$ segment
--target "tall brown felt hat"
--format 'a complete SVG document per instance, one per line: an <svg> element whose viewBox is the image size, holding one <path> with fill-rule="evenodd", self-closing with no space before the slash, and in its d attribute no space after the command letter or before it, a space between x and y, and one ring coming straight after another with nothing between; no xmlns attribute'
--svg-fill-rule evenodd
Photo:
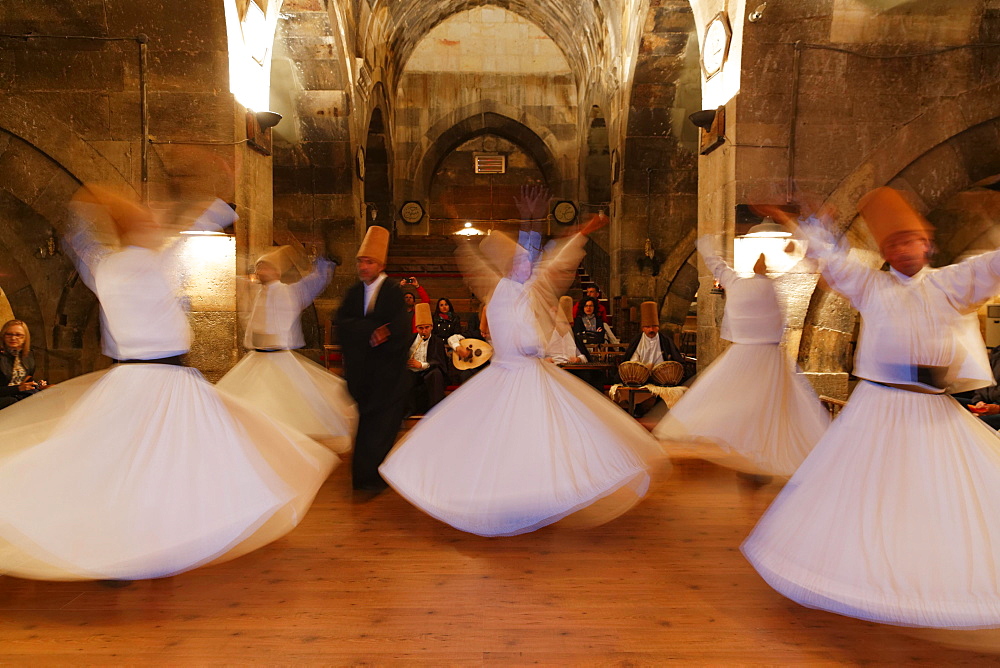
<svg viewBox="0 0 1000 668"><path fill-rule="evenodd" d="M655 326L659 326L658 308L656 302L652 301L641 302L640 309L640 327Z"/></svg>
<svg viewBox="0 0 1000 668"><path fill-rule="evenodd" d="M857 206L879 248L892 236L900 232L914 232L922 234L929 240L933 237L933 227L910 203L901 192L893 188L884 186L875 189L862 197Z"/></svg>
<svg viewBox="0 0 1000 668"><path fill-rule="evenodd" d="M563 295L559 301L559 315L561 320L567 322L572 322L573 318L572 313L573 301L571 297L567 295Z"/></svg>
<svg viewBox="0 0 1000 668"><path fill-rule="evenodd" d="M153 223L154 219L152 213L148 208L126 195L121 194L110 188L99 184L85 184L73 196L73 202L102 206L114 227L114 232L120 237L133 229Z"/></svg>
<svg viewBox="0 0 1000 668"><path fill-rule="evenodd" d="M356 255L356 258L367 257L377 261L384 266L387 262L388 249L390 233L386 228L379 226L372 226L367 229L366 234Z"/></svg>
<svg viewBox="0 0 1000 668"><path fill-rule="evenodd" d="M420 302L414 305L414 326L429 325L433 325L433 321L431 315L430 306L428 303Z"/></svg>
<svg viewBox="0 0 1000 668"><path fill-rule="evenodd" d="M518 248L517 242L501 232L494 231L481 242L479 247L481 252L492 265L505 277L512 269L513 260Z"/></svg>
<svg viewBox="0 0 1000 668"><path fill-rule="evenodd" d="M261 255L257 260L255 264L263 262L270 264L281 274L286 273L292 266L291 248L287 245L277 247Z"/></svg>

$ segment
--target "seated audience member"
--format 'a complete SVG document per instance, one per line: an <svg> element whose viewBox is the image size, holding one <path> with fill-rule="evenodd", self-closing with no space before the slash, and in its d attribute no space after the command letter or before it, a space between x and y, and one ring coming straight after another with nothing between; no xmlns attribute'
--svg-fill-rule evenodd
<svg viewBox="0 0 1000 668"><path fill-rule="evenodd" d="M969 409L983 420L987 425L996 430L1000 430L1000 386L994 385L975 390L972 394L971 403L967 404ZM1000 347L995 347L990 352L989 359L995 380L1000 381Z"/></svg>
<svg viewBox="0 0 1000 668"><path fill-rule="evenodd" d="M546 348L546 356L544 360L558 364L580 364L587 363L586 347L577 334L570 326L572 299L568 296L562 296L559 302L559 307L555 315L555 327L550 340Z"/></svg>
<svg viewBox="0 0 1000 668"><path fill-rule="evenodd" d="M404 300L407 312L411 313L411 319L412 333L417 333L415 321L412 321L416 299L416 295L407 288L412 288L417 291L421 303L430 304L431 300L425 289L421 287L415 277L410 277L407 279L401 279L399 285L404 291Z"/></svg>
<svg viewBox="0 0 1000 668"><path fill-rule="evenodd" d="M451 336L446 342L446 351L449 355L451 374L450 379L453 384L458 385L463 383L488 366L489 361L482 365L471 368L460 369L455 366L453 353L457 354L459 359L468 362L470 358L469 348L463 348L460 344L463 339L476 339L488 342L490 341L489 331L486 322L485 308L481 307L480 312L469 314L463 333Z"/></svg>
<svg viewBox="0 0 1000 668"><path fill-rule="evenodd" d="M35 362L30 350L30 336L27 324L20 320L9 320L0 329L0 409L5 408L35 393L46 386L45 380L34 381L33 376L35 369Z"/></svg>
<svg viewBox="0 0 1000 668"><path fill-rule="evenodd" d="M444 342L432 334L433 327L429 304L420 303L415 306L415 317L417 333L411 345L407 367L414 373L414 381L411 393L411 407L410 414L424 414L432 408L444 398L445 388L445 377L450 364L446 355Z"/></svg>
<svg viewBox="0 0 1000 668"><path fill-rule="evenodd" d="M573 329L585 344L604 344L606 339L604 321L599 314L599 303L596 298L587 296L580 300L580 308L574 322Z"/></svg>
<svg viewBox="0 0 1000 668"><path fill-rule="evenodd" d="M585 288L584 297L590 297L597 300L597 313L603 323L608 323L608 317L605 306L600 303L601 291L596 285L592 284ZM579 315L579 309L584 300L582 299L574 305L572 314L574 319Z"/></svg>
<svg viewBox="0 0 1000 668"><path fill-rule="evenodd" d="M561 365L588 364L587 347L571 327L573 301L569 296L562 296L559 302L559 307L555 317L555 327L550 340L546 348L546 361ZM596 369L567 369L572 373L597 389L603 392L604 382L603 373Z"/></svg>
<svg viewBox="0 0 1000 668"><path fill-rule="evenodd" d="M660 332L657 304L651 301L642 302L640 309L640 324L642 332L631 342L622 359L624 361L635 361L640 362L651 368L662 362L672 360L685 365L684 358L674 343L671 337Z"/></svg>
<svg viewBox="0 0 1000 668"><path fill-rule="evenodd" d="M449 341L451 337L456 335L464 337L464 331L458 314L455 312L452 304L448 298L442 297L437 300L436 307L433 317L433 334L444 341Z"/></svg>

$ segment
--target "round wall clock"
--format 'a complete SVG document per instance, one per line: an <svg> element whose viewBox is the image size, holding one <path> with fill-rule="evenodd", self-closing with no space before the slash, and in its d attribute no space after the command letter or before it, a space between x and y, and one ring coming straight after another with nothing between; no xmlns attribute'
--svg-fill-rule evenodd
<svg viewBox="0 0 1000 668"><path fill-rule="evenodd" d="M555 206L553 210L553 215L557 222L564 224L569 224L577 217L577 209L574 203L570 201L560 201Z"/></svg>
<svg viewBox="0 0 1000 668"><path fill-rule="evenodd" d="M400 215L404 222L411 224L419 223L422 219L424 215L424 210L421 204L416 201L408 201L401 206Z"/></svg>
<svg viewBox="0 0 1000 668"><path fill-rule="evenodd" d="M731 36L731 29L725 12L719 12L706 27L702 48L701 60L703 70L706 80L721 71L727 57Z"/></svg>
<svg viewBox="0 0 1000 668"><path fill-rule="evenodd" d="M365 151L363 146L359 146L356 155L356 172L359 180L364 181L365 177Z"/></svg>

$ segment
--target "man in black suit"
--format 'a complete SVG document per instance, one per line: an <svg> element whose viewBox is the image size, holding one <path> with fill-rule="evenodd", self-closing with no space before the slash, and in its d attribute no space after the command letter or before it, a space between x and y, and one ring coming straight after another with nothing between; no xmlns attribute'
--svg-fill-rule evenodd
<svg viewBox="0 0 1000 668"><path fill-rule="evenodd" d="M446 375L450 365L445 349L445 341L432 333L433 324L428 303L415 305L414 320L417 332L410 346L407 366L413 374L414 385L411 391L411 414L425 414L445 397Z"/></svg>
<svg viewBox="0 0 1000 668"><path fill-rule="evenodd" d="M358 404L359 420L352 465L352 481L355 489L379 492L387 485L378 473L378 468L392 447L404 417L411 379L406 364L411 337L411 315L406 311L402 290L392 281L387 281L384 269L387 259L389 232L384 227L372 226L368 230L357 255L357 270L360 281L348 290L334 320L344 357L344 374L350 393Z"/></svg>

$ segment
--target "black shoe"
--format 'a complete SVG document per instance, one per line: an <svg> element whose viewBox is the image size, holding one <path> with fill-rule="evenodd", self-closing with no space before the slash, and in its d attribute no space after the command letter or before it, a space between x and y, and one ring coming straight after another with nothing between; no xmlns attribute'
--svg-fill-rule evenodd
<svg viewBox="0 0 1000 668"><path fill-rule="evenodd" d="M107 580L101 580L97 581L101 586L114 589L123 588L131 585L133 581L127 580L116 580L111 579Z"/></svg>

